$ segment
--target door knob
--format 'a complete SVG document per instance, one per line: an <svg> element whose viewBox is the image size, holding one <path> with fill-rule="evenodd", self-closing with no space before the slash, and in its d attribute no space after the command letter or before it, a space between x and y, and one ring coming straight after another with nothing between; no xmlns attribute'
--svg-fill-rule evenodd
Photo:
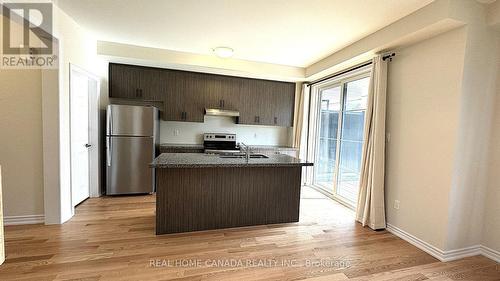
<svg viewBox="0 0 500 281"><path fill-rule="evenodd" d="M93 145L89 144L85 144L86 149L87 148L89 148Z"/></svg>

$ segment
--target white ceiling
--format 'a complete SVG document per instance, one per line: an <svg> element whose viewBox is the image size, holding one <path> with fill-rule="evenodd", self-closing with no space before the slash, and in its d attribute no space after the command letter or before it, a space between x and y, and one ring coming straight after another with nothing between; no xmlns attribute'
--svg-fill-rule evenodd
<svg viewBox="0 0 500 281"><path fill-rule="evenodd" d="M376 31L432 2L432 0L202 0L59 0L55 3L81 25L96 35L99 40L201 54L211 54L211 48L218 46L229 46L235 50L234 58L246 60L304 67L309 65Z"/></svg>

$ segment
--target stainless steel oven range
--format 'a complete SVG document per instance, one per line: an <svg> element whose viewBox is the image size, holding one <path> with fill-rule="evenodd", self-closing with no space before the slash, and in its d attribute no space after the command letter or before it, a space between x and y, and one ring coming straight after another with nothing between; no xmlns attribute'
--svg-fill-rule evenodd
<svg viewBox="0 0 500 281"><path fill-rule="evenodd" d="M208 154L219 154L219 155L240 153L240 151L237 145L236 138L236 134L222 133L204 133L204 152Z"/></svg>

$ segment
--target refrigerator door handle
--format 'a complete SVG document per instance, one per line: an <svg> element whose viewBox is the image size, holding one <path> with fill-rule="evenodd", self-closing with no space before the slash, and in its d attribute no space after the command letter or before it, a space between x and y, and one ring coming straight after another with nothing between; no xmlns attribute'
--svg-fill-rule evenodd
<svg viewBox="0 0 500 281"><path fill-rule="evenodd" d="M112 135L111 130L111 123L110 116L111 106L108 105L106 112L106 135Z"/></svg>
<svg viewBox="0 0 500 281"><path fill-rule="evenodd" d="M107 158L107 166L110 167L111 165L112 149L111 138L109 137L106 138L106 142Z"/></svg>
<svg viewBox="0 0 500 281"><path fill-rule="evenodd" d="M106 135L111 135L110 130L110 110L111 110L110 106L108 106L106 112Z"/></svg>
<svg viewBox="0 0 500 281"><path fill-rule="evenodd" d="M108 134L111 135L113 135L113 124L112 115L113 117L112 112L112 106L109 106L109 109L107 113L108 113L108 120L109 130Z"/></svg>

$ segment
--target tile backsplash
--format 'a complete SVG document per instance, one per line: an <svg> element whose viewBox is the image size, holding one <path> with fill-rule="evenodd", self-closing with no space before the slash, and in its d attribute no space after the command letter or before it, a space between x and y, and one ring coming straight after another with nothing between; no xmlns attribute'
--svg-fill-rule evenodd
<svg viewBox="0 0 500 281"><path fill-rule="evenodd" d="M245 125L236 124L233 118L229 117L205 116L204 123L183 122L165 121L160 121L160 143L167 143L192 144L201 144L203 141L202 133L233 133L237 134L237 141L252 145L272 145L287 146L291 144L292 134L292 128L284 127L267 126Z"/></svg>

